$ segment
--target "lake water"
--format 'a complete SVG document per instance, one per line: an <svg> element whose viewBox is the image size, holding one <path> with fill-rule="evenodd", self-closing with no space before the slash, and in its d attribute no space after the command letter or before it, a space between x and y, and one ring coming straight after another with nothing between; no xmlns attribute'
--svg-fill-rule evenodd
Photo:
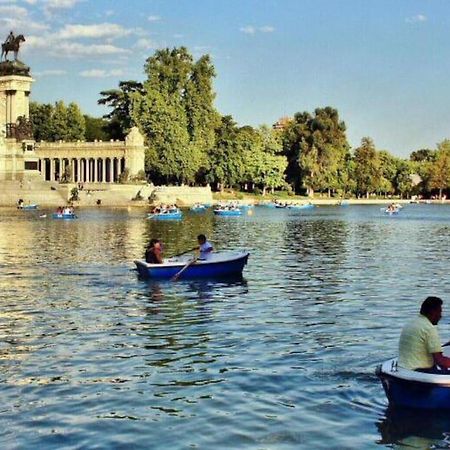
<svg viewBox="0 0 450 450"><path fill-rule="evenodd" d="M310 211L294 212L258 207L246 217L224 218L190 213L180 222L147 221L144 210L81 209L77 221L60 221L39 217L40 212L0 209L0 440L2 449L29 449L287 449L450 448L450 415L390 411L382 388L373 371L378 363L395 355L399 333L404 322L417 313L423 299L430 294L444 298L444 316L439 327L442 341L450 339L450 289L449 285L450 207L443 205L407 205L398 216L384 216L378 206L321 207ZM242 280L157 282L139 280L132 260L141 257L151 236L163 239L166 256L194 247L197 233L205 233L218 249L248 249L251 255Z"/></svg>

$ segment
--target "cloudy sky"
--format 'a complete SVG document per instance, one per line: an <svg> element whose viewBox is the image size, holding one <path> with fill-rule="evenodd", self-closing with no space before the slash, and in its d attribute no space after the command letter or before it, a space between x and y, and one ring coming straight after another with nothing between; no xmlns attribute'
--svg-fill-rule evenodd
<svg viewBox="0 0 450 450"><path fill-rule="evenodd" d="M221 114L231 114L240 125L272 124L280 117L329 105L336 108L347 125L349 142L357 147L362 137L370 135L379 149L386 149L399 156L408 156L411 151L421 148L435 148L437 142L450 137L450 0L0 0L0 40L4 40L11 30L26 37L19 58L30 65L35 82L31 97L38 102L76 101L87 114L100 116L107 111L96 104L101 90L115 88L120 80L144 80L143 62L159 48L185 45L196 58L207 52L211 55L218 75L215 81L216 105Z"/></svg>

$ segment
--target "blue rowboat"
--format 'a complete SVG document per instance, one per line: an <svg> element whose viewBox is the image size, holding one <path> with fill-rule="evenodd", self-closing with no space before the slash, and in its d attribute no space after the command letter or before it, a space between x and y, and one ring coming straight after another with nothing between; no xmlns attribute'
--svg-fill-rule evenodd
<svg viewBox="0 0 450 450"><path fill-rule="evenodd" d="M450 375L432 373L424 373L399 367L397 358L393 358L376 367L376 374L380 379L390 405L400 407L427 409L450 409ZM449 348L444 348L444 355L448 357L450 356Z"/></svg>
<svg viewBox="0 0 450 450"><path fill-rule="evenodd" d="M196 205L194 206L193 206L189 209L193 212L202 212L206 211L207 207L204 205Z"/></svg>
<svg viewBox="0 0 450 450"><path fill-rule="evenodd" d="M240 209L234 208L236 209L216 209L214 210L214 214L220 216L226 216L231 217L236 216L240 216L242 215L242 211Z"/></svg>
<svg viewBox="0 0 450 450"><path fill-rule="evenodd" d="M275 208L277 205L277 203L273 202L260 202L262 203L258 203L258 206L271 208Z"/></svg>
<svg viewBox="0 0 450 450"><path fill-rule="evenodd" d="M78 219L77 218L77 216L73 213L53 213L52 216L53 219L68 220Z"/></svg>
<svg viewBox="0 0 450 450"><path fill-rule="evenodd" d="M315 207L315 205L310 203L306 204L300 204L302 205L296 204L292 204L287 206L288 209L295 210L300 210L311 209Z"/></svg>
<svg viewBox="0 0 450 450"><path fill-rule="evenodd" d="M182 218L182 212L178 209L174 210L166 211L158 213L148 214L148 219L157 220L178 220Z"/></svg>
<svg viewBox="0 0 450 450"><path fill-rule="evenodd" d="M216 278L225 277L242 274L244 268L247 263L249 252L242 251L240 252L215 252L210 254L206 260L198 260L184 270L180 275L180 279L205 278ZM192 260L192 256L185 255L166 259L163 264L152 264L148 263L143 260L134 260L140 276L145 278L170 279L182 270Z"/></svg>
<svg viewBox="0 0 450 450"><path fill-rule="evenodd" d="M26 210L34 210L38 209L39 204L27 204L29 205L24 205L20 206L20 204L17 208L19 209Z"/></svg>
<svg viewBox="0 0 450 450"><path fill-rule="evenodd" d="M397 209L392 210L386 209L383 210L384 214L391 215L395 215L399 213L399 210Z"/></svg>

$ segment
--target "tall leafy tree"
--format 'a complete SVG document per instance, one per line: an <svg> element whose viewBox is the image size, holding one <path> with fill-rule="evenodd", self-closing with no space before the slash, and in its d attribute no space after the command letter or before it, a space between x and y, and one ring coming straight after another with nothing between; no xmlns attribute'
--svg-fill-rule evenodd
<svg viewBox="0 0 450 450"><path fill-rule="evenodd" d="M244 150L241 143L238 138L239 134L239 129L231 116L223 116L221 122L216 132L215 147L209 151L210 168L206 175L207 181L215 184L218 189L222 190L227 186L233 186L242 181L245 169Z"/></svg>
<svg viewBox="0 0 450 450"><path fill-rule="evenodd" d="M245 174L246 180L250 180L258 185L262 187L262 192L265 196L267 188L273 189L285 186L285 171L287 167L287 159L282 153L283 148L281 143L280 134L274 130L266 126L262 126L255 130L250 127L243 127L240 131L240 139L243 143L243 147L245 164ZM246 139L242 138L246 135Z"/></svg>
<svg viewBox="0 0 450 450"><path fill-rule="evenodd" d="M147 59L145 68L147 79L143 86L143 94L133 93L132 98L133 117L148 139L147 170L155 177L159 177L167 182L194 183L200 172L206 174L208 163L207 154L214 144L215 136L214 131L218 123L218 115L213 106L214 93L212 89L212 79L215 75L213 67L208 57L202 57L195 64L192 57L185 47L158 50L153 56Z"/></svg>
<svg viewBox="0 0 450 450"><path fill-rule="evenodd" d="M49 141L53 140L53 137L51 125L51 119L53 110L53 106L50 104L40 104L36 102L30 102L30 119L32 123L34 139L39 142L40 141Z"/></svg>
<svg viewBox="0 0 450 450"><path fill-rule="evenodd" d="M380 182L382 175L379 157L372 140L368 137L364 137L361 142L361 145L355 150L354 159L355 164L354 171L354 175L356 183L356 190L358 194L363 194L368 197L370 193L375 192L379 189Z"/></svg>
<svg viewBox="0 0 450 450"><path fill-rule="evenodd" d="M64 140L68 140L69 134L69 129L68 124L69 124L67 108L63 101L57 101L53 109L51 118L50 122L51 126L52 141Z"/></svg>
<svg viewBox="0 0 450 450"><path fill-rule="evenodd" d="M431 168L430 185L431 189L439 189L439 198L442 198L443 189L447 189L450 185L450 140L447 139L438 144L436 159L432 164Z"/></svg>
<svg viewBox="0 0 450 450"><path fill-rule="evenodd" d="M123 140L130 129L135 123L133 119L132 108L132 98L134 94L143 95L144 92L142 83L132 80L120 81L119 84L118 89L113 89L100 92L102 98L98 100L98 104L108 106L112 110L103 117L109 121L107 127L107 132L111 137L113 139L118 139Z"/></svg>
<svg viewBox="0 0 450 450"><path fill-rule="evenodd" d="M84 115L86 128L85 135L85 141L92 141L98 140L107 141L111 138L107 131L108 122L104 118L100 118L92 117L88 115Z"/></svg>
<svg viewBox="0 0 450 450"><path fill-rule="evenodd" d="M313 116L306 112L296 114L293 121L288 124L285 134L284 144L286 155L288 159L288 179L299 188L300 182L307 190L310 195L316 190L332 192L340 188L340 174L346 170L346 163L349 153L349 146L345 135L346 128L345 123L340 120L336 109L329 107L316 109Z"/></svg>
<svg viewBox="0 0 450 450"><path fill-rule="evenodd" d="M220 116L214 107L215 94L213 90L213 79L216 75L215 70L211 62L209 55L205 55L193 64L186 86L186 91L183 97L187 120L187 125L190 141L190 147L193 157L197 159L197 163L199 167L200 175L207 170L208 164L207 152L213 148L215 140L215 129L220 125Z"/></svg>
<svg viewBox="0 0 450 450"><path fill-rule="evenodd" d="M64 140L71 141L81 140L85 139L86 127L85 119L78 105L72 102L68 105L67 110L67 133Z"/></svg>
<svg viewBox="0 0 450 450"><path fill-rule="evenodd" d="M145 68L148 77L144 85L145 95L133 94L133 117L144 132L147 138L149 149L147 161L147 169L156 176L160 176L166 182L193 182L198 168L190 155L189 143L188 122L183 98L192 64L192 58L184 47L172 49L158 50L153 57L148 58Z"/></svg>

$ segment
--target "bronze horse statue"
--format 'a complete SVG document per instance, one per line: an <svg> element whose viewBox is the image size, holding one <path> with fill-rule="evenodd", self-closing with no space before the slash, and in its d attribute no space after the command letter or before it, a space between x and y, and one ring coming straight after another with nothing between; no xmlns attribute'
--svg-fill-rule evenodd
<svg viewBox="0 0 450 450"><path fill-rule="evenodd" d="M4 58L2 57L5 56L5 60L7 60L7 53L13 51L14 53L14 60L17 60L17 57L20 45L23 42L25 42L25 37L21 34L20 34L11 41L13 42L6 42L2 44L2 50L1 54L0 61Z"/></svg>

